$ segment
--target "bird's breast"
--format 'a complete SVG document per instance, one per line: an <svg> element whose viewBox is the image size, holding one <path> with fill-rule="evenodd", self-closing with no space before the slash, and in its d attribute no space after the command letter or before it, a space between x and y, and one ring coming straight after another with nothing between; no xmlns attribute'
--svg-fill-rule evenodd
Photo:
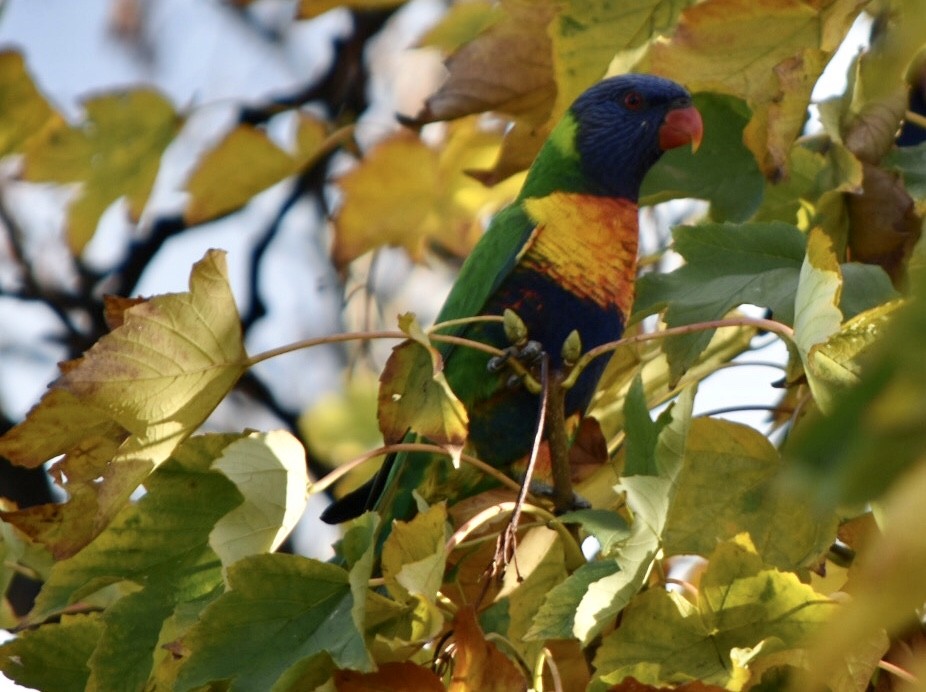
<svg viewBox="0 0 926 692"><path fill-rule="evenodd" d="M618 309L626 322L633 302L638 244L638 207L630 200L571 193L557 192L544 197L524 200L524 207L537 226L518 259L521 267L547 277L575 296L589 300L607 310Z"/></svg>

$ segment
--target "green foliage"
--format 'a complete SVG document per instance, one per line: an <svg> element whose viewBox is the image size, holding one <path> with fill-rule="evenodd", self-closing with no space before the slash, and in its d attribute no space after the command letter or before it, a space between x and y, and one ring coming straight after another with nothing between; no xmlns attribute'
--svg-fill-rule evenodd
<svg viewBox="0 0 926 692"><path fill-rule="evenodd" d="M421 43L448 52L448 79L411 122L452 121L443 129L385 135L346 172L326 166L330 152L354 153L349 113L329 122L274 103L297 124L291 147L276 143L263 123L234 126L192 167L183 219L192 226L234 213L262 190L292 176L331 176L341 198L331 220L333 266L347 275L382 246L402 247L416 262L468 254L483 223L518 192L524 169L572 98L609 71L648 70L689 86L706 125L701 151L668 153L645 180L643 204L690 196L710 202L706 216L672 230L672 247L683 263L672 271L648 270L638 282L634 322L614 354L591 409L600 423L567 421L575 492L591 506L554 518L542 496L528 498L517 534L505 533L514 497L509 488L469 483L480 492L427 506L435 488L419 487L417 516L387 526L372 512L346 526L331 563L275 552L304 512L307 495L333 484L308 479L301 442L284 431L200 434L199 429L250 367L306 343L248 356L222 252L212 250L192 268L188 292L105 302L109 333L71 362L25 419L0 439L0 454L22 467L47 463L68 497L58 504L2 509L3 589L20 570L44 582L34 608L23 620L4 609L4 625L22 627L0 650L0 670L22 684L41 689L436 689L467 690L554 689L553 670L563 690L656 689L696 680L705 689L765 689L786 679L825 682L834 690L864 691L888 645L898 645L925 599L926 535L921 504L926 481L926 272L920 230L926 202L926 148L893 146L906 101L905 75L920 68L922 1L872 2L881 35L853 65L846 92L821 107L824 132L802 138L811 90L865 2L772 0L502 2L455 4ZM63 230L75 255L93 239L101 213L124 198L131 219L141 215L165 151L187 116L148 88L100 94L85 101L84 118L70 124L41 96L20 54L0 52L0 96L9 106L0 125L0 155L20 158L24 180L76 185ZM473 347L454 338L459 322L430 334L407 312L395 332L364 335L399 340L376 378L356 377L347 394L302 415L303 437L316 453L337 465L369 452L374 423L387 444L434 443L408 465L450 455L446 473L485 473L466 448L468 413L443 373L442 352ZM699 383L749 350L759 328L786 342L789 357L771 433L694 413ZM827 550L838 537L855 554L851 604L842 595L848 579ZM357 0L358 11L388 11L398 0ZM314 17L337 3L302 1L299 16ZM736 311L744 303L768 309L768 320L748 319ZM874 523L866 504L876 507L878 528L862 537L856 526Z"/></svg>

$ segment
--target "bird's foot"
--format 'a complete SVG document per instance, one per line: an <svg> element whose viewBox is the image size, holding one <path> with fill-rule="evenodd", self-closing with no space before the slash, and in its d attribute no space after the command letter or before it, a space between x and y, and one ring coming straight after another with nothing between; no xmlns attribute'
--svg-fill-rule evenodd
<svg viewBox="0 0 926 692"><path fill-rule="evenodd" d="M508 379L507 384L508 388L514 388L522 384L527 377L536 377L535 374L545 354L542 346L538 341L529 340L521 344L510 346L504 350L503 355L491 357L486 368L490 374L497 374L508 368L514 370Z"/></svg>

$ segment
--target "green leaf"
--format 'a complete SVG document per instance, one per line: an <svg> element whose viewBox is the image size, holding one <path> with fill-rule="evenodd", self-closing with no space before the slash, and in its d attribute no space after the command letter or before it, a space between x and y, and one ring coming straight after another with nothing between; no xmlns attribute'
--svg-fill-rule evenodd
<svg viewBox="0 0 926 692"><path fill-rule="evenodd" d="M241 496L229 480L208 468L233 436L210 435L192 439L177 450L173 459L160 467L148 480L146 493L137 503L124 508L98 537L74 557L55 563L29 617L34 620L45 619L110 584L120 584L128 593L104 611L99 642L89 663L91 683L102 689L145 686L155 658L167 655L156 648L163 625L177 604L199 599L222 585L220 562L208 545L208 537L218 519L241 502Z"/></svg>
<svg viewBox="0 0 926 692"><path fill-rule="evenodd" d="M683 146L667 152L645 178L641 190L641 204L653 204L671 199L692 197L706 200L711 203L710 217L714 220L740 222L747 220L756 210L763 198L765 180L752 154L743 143L743 129L751 116L749 110L743 101L732 97L709 93L695 94L694 101L703 118L705 134L702 144L695 154Z"/></svg>
<svg viewBox="0 0 926 692"><path fill-rule="evenodd" d="M218 559L209 547L208 538L217 520L241 502L241 496L230 481L218 472L209 470L209 466L234 436L209 435L194 438L176 450L174 457L151 476L146 484L147 492L138 502L125 507L96 539L74 557L56 563L36 600L35 607L29 618L40 620L59 612L67 606L109 584L127 581L143 586L170 584L188 591L196 598L221 582Z"/></svg>
<svg viewBox="0 0 926 692"><path fill-rule="evenodd" d="M575 611L572 635L587 644L625 607L644 584L660 551L663 533L672 499L676 491L678 474L682 464L694 398L695 388L689 387L683 391L674 405L663 414L672 418L661 427L653 452L653 460L647 467L653 471L652 475L637 474L623 476L618 488L626 493L626 502L634 518L630 534L624 542L615 545L612 553L620 569L591 583ZM628 416L628 438L634 435L633 416ZM628 406L634 405L628 397Z"/></svg>
<svg viewBox="0 0 926 692"><path fill-rule="evenodd" d="M451 53L464 44L476 38L479 34L488 29L504 17L504 13L498 6L483 0L453 4L440 21L421 38L418 45L422 47L435 47L440 49L445 53Z"/></svg>
<svg viewBox="0 0 926 692"><path fill-rule="evenodd" d="M906 469L919 458L926 447L926 429L922 424L926 411L926 372L921 355L926 351L926 272L918 270L911 278L913 298L895 310L883 309L893 313L882 334L862 358L858 385L849 388L839 396L829 416L804 420L789 440L787 451L800 462L794 471L801 476L807 490L824 506L867 501L878 496ZM871 323L859 325L861 329L881 328L876 313Z"/></svg>
<svg viewBox="0 0 926 692"><path fill-rule="evenodd" d="M751 427L719 419L699 418L694 420L686 443L684 464L677 481L678 488L672 501L664 534L664 545L667 554L697 554L708 557L718 543L744 532L750 535L759 555L766 564L787 570L814 566L835 538L836 517L819 514L798 496L781 487L778 479L783 467L779 454L766 437Z"/></svg>
<svg viewBox="0 0 926 692"><path fill-rule="evenodd" d="M218 521L210 536L210 543L225 567L246 556L262 552L273 552L291 532L303 514L307 499L306 491L308 480L304 449L297 439L284 430L265 433L251 433L227 446L213 465L214 469L221 472L234 483L244 498L244 502Z"/></svg>
<svg viewBox="0 0 926 692"><path fill-rule="evenodd" d="M674 229L675 248L686 260L686 265L668 274L647 274L638 283L638 293L634 307L635 318L666 308L665 321L669 328L721 318L738 305L751 304L770 308L776 320L789 324L793 321L794 299L801 265L804 257L805 237L795 226L779 222L737 224L710 224ZM692 365L710 341L713 330L668 338L664 343L673 382Z"/></svg>
<svg viewBox="0 0 926 692"><path fill-rule="evenodd" d="M620 568L616 560L608 559L586 563L580 566L576 571L563 581L549 590L534 618L533 624L524 637L529 640L569 639L574 637L573 626L576 612L578 608L592 584L616 573Z"/></svg>
<svg viewBox="0 0 926 692"><path fill-rule="evenodd" d="M803 138L791 149L788 166L789 176L785 179L767 182L763 202L752 220L759 221L782 221L806 228L823 194L830 191L849 192L859 192L862 186L862 166L860 161L840 143L823 136L815 138Z"/></svg>
<svg viewBox="0 0 926 692"><path fill-rule="evenodd" d="M679 594L655 588L642 593L628 607L617 630L606 636L595 657L596 676L589 688L590 692L600 692L629 676L649 685L667 685L693 680L737 689L749 678L748 665L760 659L766 646L771 652L800 647L808 636L833 614L834 604L800 582L796 575L765 566L745 538L721 544L713 554L702 580L697 603L691 604Z"/></svg>
<svg viewBox="0 0 926 692"><path fill-rule="evenodd" d="M83 103L87 120L76 126L70 126L62 120L45 129L41 138L33 138L26 150L23 174L25 179L37 182L83 183L81 191L69 206L67 218L67 235L72 250L79 254L94 234L99 218L109 205L120 197L126 196L130 218L137 221L142 213L159 168L161 155L178 131L182 120L163 96L150 88L95 96Z"/></svg>
<svg viewBox="0 0 926 692"><path fill-rule="evenodd" d="M926 142L912 147L896 147L885 157L883 164L899 171L903 178L905 188L921 209L926 201Z"/></svg>
<svg viewBox="0 0 926 692"><path fill-rule="evenodd" d="M668 421L661 417L655 423L650 417L641 379L639 374L633 381L628 391L624 406L625 421L628 433L626 445L626 457L624 469L624 476L640 475L659 475L656 465L656 452L659 436Z"/></svg>
<svg viewBox="0 0 926 692"><path fill-rule="evenodd" d="M44 127L49 126L54 118L60 121L60 118L37 89L27 71L21 54L12 50L0 51L0 100L4 105L4 114L0 127L0 158L12 153L19 153L32 137L39 136Z"/></svg>
<svg viewBox="0 0 926 692"><path fill-rule="evenodd" d="M673 35L665 40L653 42L645 56L635 66L636 71L656 73L685 84L694 92L707 91L731 95L745 100L753 114L744 134L744 140L767 177L775 179L785 175L788 156L794 141L803 128L813 86L863 7L857 0L841 0L820 4L796 2L755 3L748 0L714 0L709 3L698 3L684 10Z"/></svg>
<svg viewBox="0 0 926 692"><path fill-rule="evenodd" d="M89 673L87 663L104 628L98 613L76 615L63 615L60 621L20 632L16 637L0 645L0 668L5 676L24 687L61 692L81 692L86 690Z"/></svg>
<svg viewBox="0 0 926 692"><path fill-rule="evenodd" d="M363 634L351 617L355 601L347 572L336 566L297 556L282 554L265 554L248 557L231 566L227 571L228 591L207 607L200 619L182 639L182 646L189 652L178 673L176 690L188 690L214 681L229 680L231 691L268 690L292 667L325 651L338 667L366 671L373 670L373 663L364 643Z"/></svg>

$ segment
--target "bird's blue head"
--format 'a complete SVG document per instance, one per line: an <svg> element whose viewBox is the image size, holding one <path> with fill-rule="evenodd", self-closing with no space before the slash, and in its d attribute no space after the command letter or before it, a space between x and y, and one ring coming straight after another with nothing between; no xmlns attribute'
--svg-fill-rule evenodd
<svg viewBox="0 0 926 692"><path fill-rule="evenodd" d="M630 74L606 79L585 91L573 104L570 110L576 125L574 146L578 154L583 176L587 181L591 193L637 200L641 183L646 173L666 150L689 143L696 149L700 143L703 131L701 116L692 103L690 94L678 84L666 79L649 75Z"/></svg>

